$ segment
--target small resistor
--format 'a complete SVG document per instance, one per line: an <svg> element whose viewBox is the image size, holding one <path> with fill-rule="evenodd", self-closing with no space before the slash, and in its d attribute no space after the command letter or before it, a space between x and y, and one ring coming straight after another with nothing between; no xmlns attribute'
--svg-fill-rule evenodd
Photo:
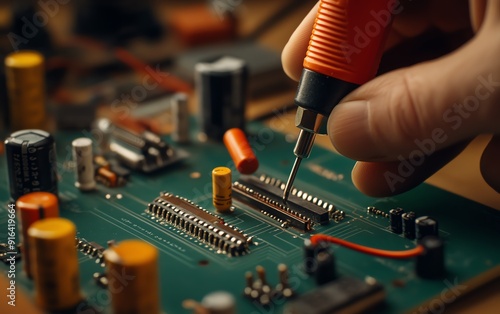
<svg viewBox="0 0 500 314"><path fill-rule="evenodd" d="M72 143L72 147L73 159L76 165L75 169L75 173L76 177L75 186L79 189L83 191L89 191L95 189L96 185L94 174L93 153L92 144L92 140L88 138L77 138Z"/></svg>
<svg viewBox="0 0 500 314"><path fill-rule="evenodd" d="M213 201L214 207L220 212L228 212L232 204L232 177L231 170L226 167L215 167L212 172Z"/></svg>
<svg viewBox="0 0 500 314"><path fill-rule="evenodd" d="M36 303L43 309L47 311L59 311L69 309L75 306L83 299L80 291L78 261L77 253L75 246L76 226L70 221L63 218L47 218L36 222L32 224L28 231L30 250L30 255L32 259L32 267L35 289L35 295Z"/></svg>
<svg viewBox="0 0 500 314"><path fill-rule="evenodd" d="M225 132L223 139L225 145L238 171L243 174L251 174L255 172L259 167L259 163L253 151L243 130L236 128L232 128Z"/></svg>
<svg viewBox="0 0 500 314"><path fill-rule="evenodd" d="M22 244L21 249L23 257L23 267L27 277L32 278L31 260L28 237L28 230L32 224L39 220L46 218L54 218L59 216L59 208L57 195L47 192L32 192L22 196L17 200L16 204L17 218L18 216L21 237L20 239Z"/></svg>
<svg viewBox="0 0 500 314"><path fill-rule="evenodd" d="M116 245L111 246L104 253L107 269L107 277L109 286L114 288L109 290L111 299L112 313L137 313L160 314L160 302L158 260L158 250L153 246L146 242L138 240L125 240ZM122 276L126 273L126 277Z"/></svg>
<svg viewBox="0 0 500 314"><path fill-rule="evenodd" d="M171 136L173 141L180 143L185 143L189 142L190 138L189 110L188 105L187 99L187 95L183 93L177 93L172 96L171 101L171 106L172 116L174 123L174 128Z"/></svg>
<svg viewBox="0 0 500 314"><path fill-rule="evenodd" d="M96 180L100 182L108 187L114 187L118 186L118 179L117 174L106 168L102 167L97 170L97 173Z"/></svg>
<svg viewBox="0 0 500 314"><path fill-rule="evenodd" d="M5 73L7 81L7 89L10 106L10 128L14 131L25 129L45 129L46 117L45 98L45 86L44 59L43 55L38 52L25 50L11 53L5 59Z"/></svg>

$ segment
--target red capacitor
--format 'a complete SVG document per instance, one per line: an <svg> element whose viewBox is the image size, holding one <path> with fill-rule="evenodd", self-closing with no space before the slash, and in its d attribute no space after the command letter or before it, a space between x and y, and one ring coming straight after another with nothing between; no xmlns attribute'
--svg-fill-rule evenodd
<svg viewBox="0 0 500 314"><path fill-rule="evenodd" d="M223 137L223 141L232 159L235 164L238 171L242 174L252 174L258 169L259 163L249 143L245 134L241 129L237 128L233 128L226 131Z"/></svg>
<svg viewBox="0 0 500 314"><path fill-rule="evenodd" d="M47 192L32 192L19 197L16 203L16 208L18 219L20 226L21 241L22 243L21 248L23 256L24 265L24 269L28 277L32 277L31 264L29 256L28 240L28 229L33 223L41 219L48 218L54 218L59 217L59 208L57 195Z"/></svg>

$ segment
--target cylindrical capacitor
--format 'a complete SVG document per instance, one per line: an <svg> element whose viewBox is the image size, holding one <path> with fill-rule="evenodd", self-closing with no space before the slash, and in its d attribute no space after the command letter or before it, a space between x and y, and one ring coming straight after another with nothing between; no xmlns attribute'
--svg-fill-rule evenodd
<svg viewBox="0 0 500 314"><path fill-rule="evenodd" d="M235 299L233 295L227 292L223 291L217 291L209 294L204 297L201 302L201 305L205 311L202 313L209 314L236 314L236 303Z"/></svg>
<svg viewBox="0 0 500 314"><path fill-rule="evenodd" d="M201 131L207 138L220 141L225 131L235 127L243 129L245 124L245 108L248 70L245 61L232 57L223 57L211 63L198 63L195 67L195 74L196 88L198 96L201 125Z"/></svg>
<svg viewBox="0 0 500 314"><path fill-rule="evenodd" d="M415 239L416 234L415 229L415 217L416 217L414 212L407 212L409 213L404 213L402 214L403 228L403 232L405 237L409 239Z"/></svg>
<svg viewBox="0 0 500 314"><path fill-rule="evenodd" d="M336 266L335 259L332 252L328 250L324 250L318 254L316 258L317 264L317 269L314 275L315 275L316 282L318 285L322 285L332 281L336 278Z"/></svg>
<svg viewBox="0 0 500 314"><path fill-rule="evenodd" d="M11 134L5 141L5 145L11 197L15 200L25 194L36 191L45 191L58 195L57 169L55 143L53 137L47 132L40 130L23 130Z"/></svg>
<svg viewBox="0 0 500 314"><path fill-rule="evenodd" d="M442 239L436 236L426 236L418 243L424 247L423 253L417 257L416 262L416 272L419 277L429 279L437 279L441 278L445 275L444 254L444 244Z"/></svg>
<svg viewBox="0 0 500 314"><path fill-rule="evenodd" d="M158 258L158 252L156 248L150 244L146 242L138 240L125 240L118 244L113 246L106 250L104 254L107 267L107 273L111 300L112 312L118 314L123 313L146 314L160 314Z"/></svg>
<svg viewBox="0 0 500 314"><path fill-rule="evenodd" d="M259 163L249 143L245 134L242 129L236 128L232 128L225 132L223 139L225 145L236 167L240 173L245 174L252 174L258 169Z"/></svg>
<svg viewBox="0 0 500 314"><path fill-rule="evenodd" d="M183 93L175 93L171 98L171 110L172 118L174 122L174 128L171 135L173 141L180 143L185 143L189 142L190 138L189 109L187 99L187 95Z"/></svg>
<svg viewBox="0 0 500 314"><path fill-rule="evenodd" d="M392 232L397 234L401 234L403 229L402 228L402 214L404 213L403 209L399 208L394 208L389 211L390 219L390 227Z"/></svg>
<svg viewBox="0 0 500 314"><path fill-rule="evenodd" d="M427 216L424 216L420 217L415 220L416 234L417 240L419 240L425 237L426 236L438 236L439 231L438 228L438 221L431 217Z"/></svg>
<svg viewBox="0 0 500 314"><path fill-rule="evenodd" d="M33 223L41 219L50 218L55 218L59 216L59 211L58 198L54 194L47 192L31 192L18 198L16 205L17 216L19 221L21 248L23 256L23 268L28 277L32 278L31 263L29 252L28 229Z"/></svg>
<svg viewBox="0 0 500 314"><path fill-rule="evenodd" d="M76 177L75 186L79 189L83 191L87 191L95 189L96 185L94 173L93 154L92 144L92 140L88 138L76 138L72 143L72 147L73 159L75 163L75 173Z"/></svg>
<svg viewBox="0 0 500 314"><path fill-rule="evenodd" d="M82 299L80 291L78 261L77 253L75 246L76 226L70 221L63 218L48 218L34 222L28 230L30 249L30 254L32 261L32 267L35 289L35 298L38 305L43 309L47 311L57 311L70 309L77 305Z"/></svg>
<svg viewBox="0 0 500 314"><path fill-rule="evenodd" d="M213 201L214 207L220 212L228 212L232 204L232 177L231 170L226 167L215 167L212 172Z"/></svg>
<svg viewBox="0 0 500 314"><path fill-rule="evenodd" d="M10 128L14 131L25 129L44 129L46 117L45 98L44 67L44 59L43 55L35 51L18 51L8 55L5 60L5 65L8 95L10 106Z"/></svg>

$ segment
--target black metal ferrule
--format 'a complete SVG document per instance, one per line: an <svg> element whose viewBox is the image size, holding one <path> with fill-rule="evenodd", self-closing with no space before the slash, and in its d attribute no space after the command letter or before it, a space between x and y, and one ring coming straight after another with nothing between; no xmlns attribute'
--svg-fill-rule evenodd
<svg viewBox="0 0 500 314"><path fill-rule="evenodd" d="M360 85L341 80L304 68L299 83L295 100L296 105L328 117L332 110L340 101L344 97Z"/></svg>

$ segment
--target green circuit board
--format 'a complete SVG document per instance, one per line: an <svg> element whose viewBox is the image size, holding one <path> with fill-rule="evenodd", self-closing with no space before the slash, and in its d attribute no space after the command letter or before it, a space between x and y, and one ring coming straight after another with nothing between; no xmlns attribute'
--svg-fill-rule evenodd
<svg viewBox="0 0 500 314"><path fill-rule="evenodd" d="M147 205L163 192L169 192L186 198L215 214L212 202L211 170L217 166L234 166L223 144L211 142L204 143L194 142L181 146L191 155L182 163L150 175L133 172L129 181L124 187L110 188L100 185L94 192L82 193L74 185L74 173L66 166L71 159L71 140L82 136L82 132L55 134L58 155L60 214L77 224L77 238L105 246L109 240L141 239L154 245L159 251L161 302L164 313L192 313L181 305L185 299L200 300L212 291L229 291L236 299L238 313L281 313L288 300L277 299L264 306L244 297L245 273L260 265L266 269L268 282L274 286L278 281L277 265L283 263L288 266L291 286L298 297L317 288L316 282L303 271L303 243L311 234L323 233L368 246L392 250L403 250L415 247L415 241L391 232L388 217L367 212L367 206L373 206L385 213L396 207L415 212L417 216L431 215L439 221L439 231L446 244L445 256L446 278L435 280L421 279L415 275L415 260L394 260L362 254L333 244L338 274L363 280L368 276L374 278L384 287L386 295L384 305L376 310L385 313L420 313L443 306L490 276L499 273L500 257L500 213L491 209L428 185L423 185L407 193L390 198L374 199L366 196L357 191L351 182L350 171L354 162L319 147L314 148L311 157L303 162L294 186L331 204L345 213L345 217L324 225L314 225L312 232L306 233L290 228L283 228L274 220L238 202L233 202L235 212L219 215L227 222L253 238L248 254L232 257L219 252L173 226L158 223L145 212ZM249 139L261 163L257 173L283 180L287 178L294 157L292 153L293 143L282 134L276 133L256 121L248 126ZM104 268L92 258L79 251L80 284L87 303L78 309L81 313L110 313L110 303L106 289L97 285L93 278L94 272L104 272ZM5 242L7 235L7 210L9 196L5 155L0 165L0 202L2 207L0 219L0 242ZM22 272L22 258L17 264L17 283L29 296L33 296L33 284ZM2 263L0 269L5 273L8 266ZM233 180L238 180L238 173L233 171Z"/></svg>

